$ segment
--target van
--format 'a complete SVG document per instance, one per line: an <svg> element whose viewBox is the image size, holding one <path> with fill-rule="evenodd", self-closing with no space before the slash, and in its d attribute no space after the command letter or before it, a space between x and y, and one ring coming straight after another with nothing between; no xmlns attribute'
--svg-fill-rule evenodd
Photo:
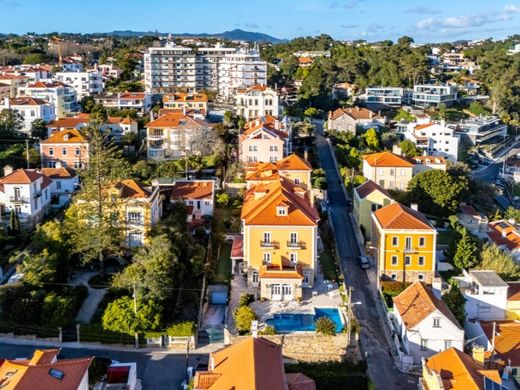
<svg viewBox="0 0 520 390"><path fill-rule="evenodd" d="M358 263L361 269L369 269L370 267L370 263L367 257L365 256L359 256L358 261Z"/></svg>

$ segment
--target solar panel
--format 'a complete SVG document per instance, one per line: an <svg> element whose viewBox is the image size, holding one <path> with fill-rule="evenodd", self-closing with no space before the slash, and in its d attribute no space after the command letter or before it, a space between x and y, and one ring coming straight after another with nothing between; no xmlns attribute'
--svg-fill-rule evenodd
<svg viewBox="0 0 520 390"><path fill-rule="evenodd" d="M53 368L51 368L48 373L51 376L56 379L61 380L64 378L64 372Z"/></svg>
<svg viewBox="0 0 520 390"><path fill-rule="evenodd" d="M508 388L503 386L500 384L486 377L484 377L484 390L508 390Z"/></svg>

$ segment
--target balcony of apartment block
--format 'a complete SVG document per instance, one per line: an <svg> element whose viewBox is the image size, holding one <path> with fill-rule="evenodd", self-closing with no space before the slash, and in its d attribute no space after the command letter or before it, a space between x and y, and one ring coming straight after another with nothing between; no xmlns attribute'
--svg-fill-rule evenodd
<svg viewBox="0 0 520 390"><path fill-rule="evenodd" d="M292 249L306 249L306 243L303 241L294 241L291 240L287 241L287 248Z"/></svg>
<svg viewBox="0 0 520 390"><path fill-rule="evenodd" d="M147 138L150 140L162 140L165 136L163 132L152 132L149 134L147 134Z"/></svg>
<svg viewBox="0 0 520 390"><path fill-rule="evenodd" d="M279 247L279 242L273 241L267 241L261 240L260 243L260 247L263 248L278 249Z"/></svg>
<svg viewBox="0 0 520 390"><path fill-rule="evenodd" d="M166 148L166 144L162 142L151 142L148 144L148 148L151 150L163 150Z"/></svg>
<svg viewBox="0 0 520 390"><path fill-rule="evenodd" d="M30 198L21 196L10 196L9 199L10 202L14 204L23 204L30 203Z"/></svg>

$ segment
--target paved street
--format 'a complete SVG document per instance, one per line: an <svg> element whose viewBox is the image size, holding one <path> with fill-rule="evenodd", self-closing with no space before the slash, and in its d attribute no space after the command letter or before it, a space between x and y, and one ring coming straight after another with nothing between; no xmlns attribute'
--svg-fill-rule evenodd
<svg viewBox="0 0 520 390"><path fill-rule="evenodd" d="M105 357L122 362L137 362L137 376L141 379L144 390L179 389L185 374L185 354L168 354L160 352L149 353L149 352L130 351L96 350L63 348L59 357L66 358L71 358L91 356ZM15 345L3 343L0 343L0 358L8 358L31 357L36 346ZM198 358L201 362L207 362L208 355L190 355L190 365L196 364Z"/></svg>
<svg viewBox="0 0 520 390"><path fill-rule="evenodd" d="M367 352L368 360L368 372L375 384L377 389L417 389L417 377L402 374L395 366L379 319L373 296L370 291L370 283L366 272L358 267L355 260L359 253L353 229L347 209L347 204L331 154L325 138L320 134L316 134L318 152L322 168L325 169L327 175L329 207L336 236L337 245L347 284L353 287L353 302L362 302L354 307L354 311L357 318L362 327L361 336L361 344L362 350ZM316 133L322 133L321 128L318 124Z"/></svg>

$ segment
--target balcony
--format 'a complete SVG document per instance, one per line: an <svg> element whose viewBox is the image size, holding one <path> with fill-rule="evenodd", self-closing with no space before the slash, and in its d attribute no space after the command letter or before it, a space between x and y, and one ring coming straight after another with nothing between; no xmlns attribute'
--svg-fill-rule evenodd
<svg viewBox="0 0 520 390"><path fill-rule="evenodd" d="M10 202L15 204L30 203L30 199L26 197L18 196L10 196L9 199Z"/></svg>
<svg viewBox="0 0 520 390"><path fill-rule="evenodd" d="M413 253L419 252L418 251L418 249L413 247L408 247L410 248L405 248L403 252L406 254Z"/></svg>
<svg viewBox="0 0 520 390"><path fill-rule="evenodd" d="M39 190L35 192L33 196L35 197L33 198L37 198L41 197L42 193L42 192L43 191Z"/></svg>
<svg viewBox="0 0 520 390"><path fill-rule="evenodd" d="M160 140L164 138L165 137L163 133L157 133L155 134L148 134L147 137L148 139L153 140Z"/></svg>
<svg viewBox="0 0 520 390"><path fill-rule="evenodd" d="M279 243L274 241L262 241L264 240L260 241L260 247L263 248L270 248L275 249L279 248Z"/></svg>
<svg viewBox="0 0 520 390"><path fill-rule="evenodd" d="M301 241L287 241L287 247L291 249L306 249L306 245L305 242Z"/></svg>

